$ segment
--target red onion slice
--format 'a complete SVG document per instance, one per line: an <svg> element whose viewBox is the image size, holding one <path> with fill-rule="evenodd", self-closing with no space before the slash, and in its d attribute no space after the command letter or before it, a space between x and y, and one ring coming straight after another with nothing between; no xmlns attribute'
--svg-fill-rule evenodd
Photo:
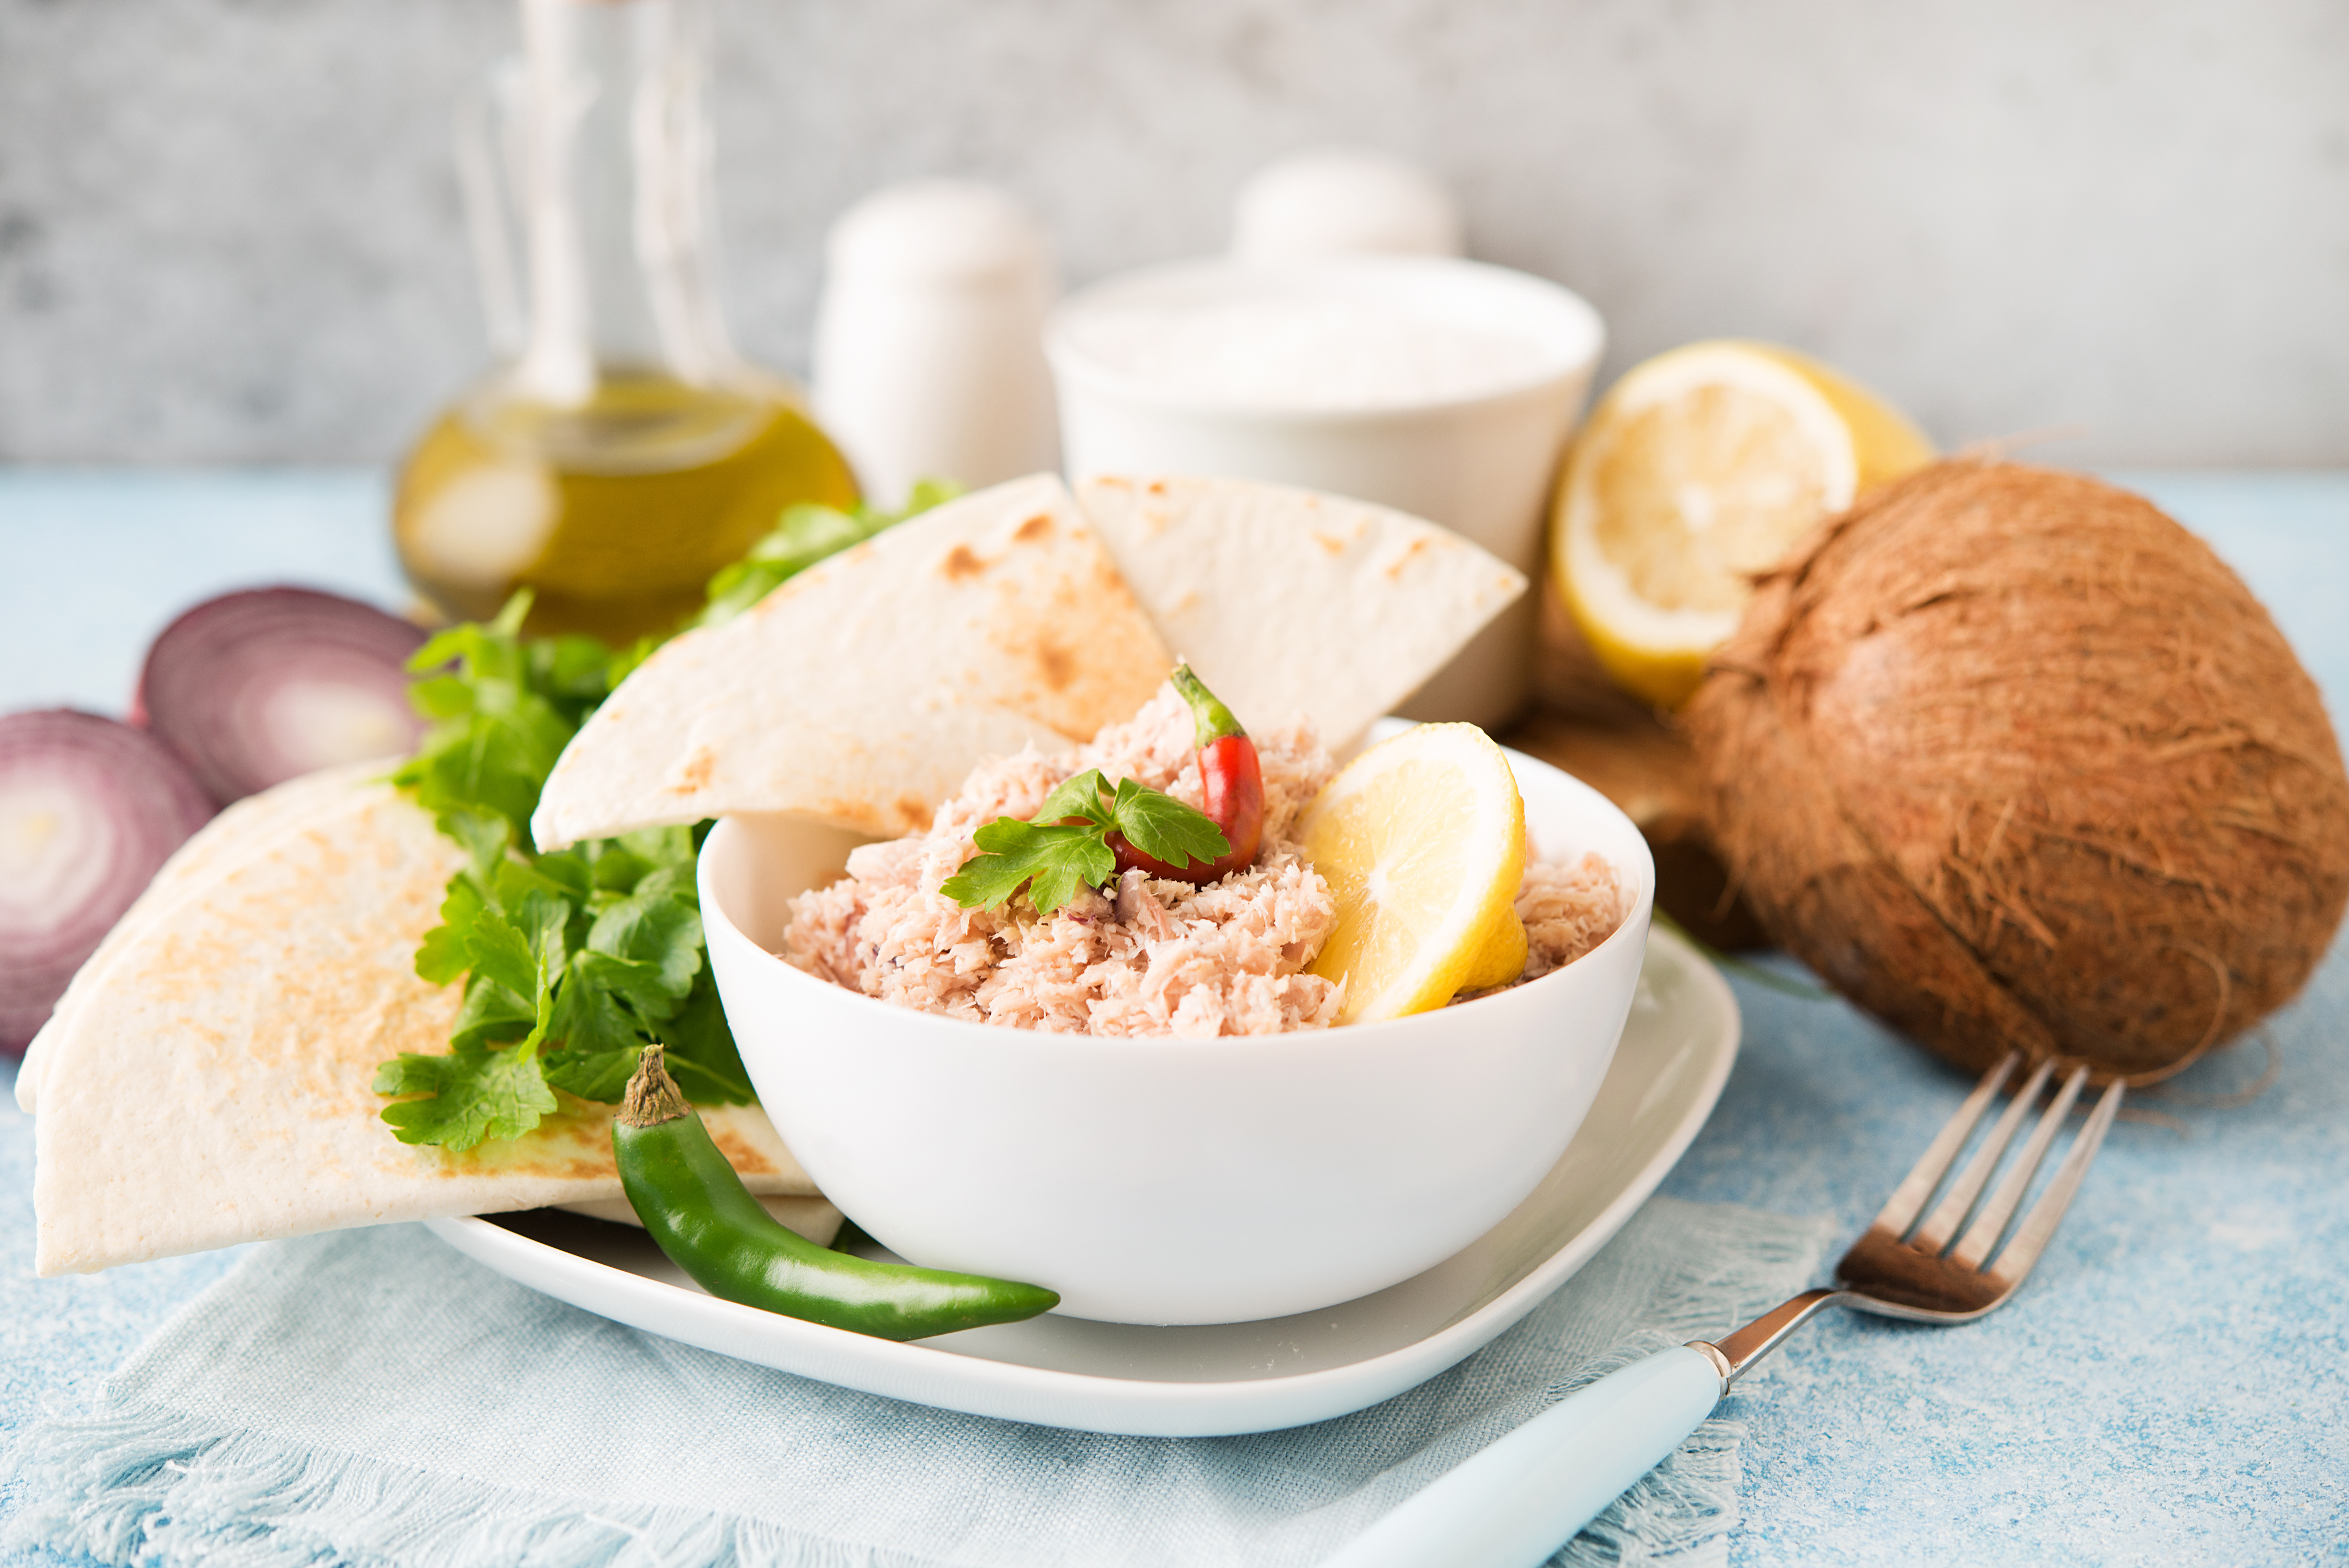
<svg viewBox="0 0 2349 1568"><path fill-rule="evenodd" d="M411 752L424 727L409 701L406 660L426 638L420 628L358 601L309 589L283 587L232 593L205 602L184 613L155 639L142 671L132 717L182 753L211 796L222 805L322 767Z"/></svg>
<svg viewBox="0 0 2349 1568"><path fill-rule="evenodd" d="M214 805L184 761L154 736L111 720L66 709L0 716L0 1051L20 1055L76 971L173 851L214 814Z"/></svg>

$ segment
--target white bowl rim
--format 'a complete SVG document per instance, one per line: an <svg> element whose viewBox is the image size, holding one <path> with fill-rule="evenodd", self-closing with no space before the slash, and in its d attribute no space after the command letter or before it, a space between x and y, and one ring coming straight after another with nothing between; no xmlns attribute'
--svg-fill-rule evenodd
<svg viewBox="0 0 2349 1568"><path fill-rule="evenodd" d="M1134 1035L1106 1042L1098 1036L992 1025L888 1002L802 971L740 929L712 886L720 858L750 841L730 819L722 819L701 848L699 887L702 919L790 976L783 983L823 988L812 995L859 1002L887 1010L894 1029L927 1032L936 1044L962 1048L980 1044L999 1051L1009 1046L1082 1059L1102 1054L1105 1045L1128 1063L1139 1053L1159 1053L1197 1064L1222 1053L1259 1057L1268 1048L1288 1046L1307 1050L1361 1048L1363 1044L1402 1044L1401 1037L1457 1016L1449 1006L1392 1019L1319 1029L1289 1030L1268 1035L1216 1036ZM1529 762L1570 787L1581 805L1619 826L1638 849L1638 863L1627 867L1613 855L1607 857L1619 875L1630 872L1635 884L1632 906L1609 937L1573 962L1547 975L1462 1005L1531 1006L1572 976L1584 961L1621 944L1638 942L1644 949L1654 905L1655 874L1651 855L1636 824L1597 788L1555 766L1505 746L1514 769ZM911 1043L905 1034L896 1035L900 1046Z"/></svg>
<svg viewBox="0 0 2349 1568"><path fill-rule="evenodd" d="M1603 318L1584 296L1548 278L1492 264L1446 256L1361 254L1279 262L1246 262L1223 256L1160 264L1115 275L1071 294L1055 306L1045 322L1045 351L1054 373L1092 390L1154 410L1218 421L1304 428L1355 427L1470 410L1552 392L1592 373L1604 354L1608 340ZM1167 394L1144 379L1100 362L1074 340L1072 323L1087 312L1135 296L1182 290L1224 277L1278 282L1316 276L1386 281L1409 286L1409 280L1441 280L1543 298L1582 342L1556 357L1550 369L1469 395L1320 409Z"/></svg>

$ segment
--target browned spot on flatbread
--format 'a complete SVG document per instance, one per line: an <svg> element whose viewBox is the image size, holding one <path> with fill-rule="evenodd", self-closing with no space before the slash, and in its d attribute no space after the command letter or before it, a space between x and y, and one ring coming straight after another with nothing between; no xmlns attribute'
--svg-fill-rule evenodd
<svg viewBox="0 0 2349 1568"><path fill-rule="evenodd" d="M205 898L201 917L150 931L123 961L142 992L147 1016L168 1019L181 1071L232 1103L239 1086L264 1079L285 1096L331 1115L373 1116L384 1102L371 1091L375 1064L404 1052L443 1051L461 993L419 980L411 968L415 944L434 923L439 889L462 853L436 836L417 806L385 792L325 826L305 829L271 853L227 872ZM313 903L301 888L334 888L336 897Z"/></svg>
<svg viewBox="0 0 2349 1568"><path fill-rule="evenodd" d="M863 799L820 798L793 808L852 830L879 836L897 836L916 826L926 825L928 819L926 809L921 817L908 822L892 805L878 805Z"/></svg>
<svg viewBox="0 0 2349 1568"><path fill-rule="evenodd" d="M1017 542L1036 543L1050 537L1053 530L1052 521L1049 514L1038 514L1022 522L1014 532L1013 537Z"/></svg>
<svg viewBox="0 0 2349 1568"><path fill-rule="evenodd" d="M488 1140L464 1152L419 1148L414 1151L417 1168L445 1178L540 1179L582 1182L608 1181L617 1174L610 1146L614 1107L557 1092L558 1109L544 1116L533 1130L512 1140Z"/></svg>
<svg viewBox="0 0 2349 1568"><path fill-rule="evenodd" d="M1077 651L1047 632L1031 630L1026 626L999 624L994 638L997 646L1014 659L1032 670L1037 685L1032 696L1039 700L1065 693L1083 672ZM1047 624L1080 623L1088 618L1083 587L1075 581L1062 579L1053 585L1046 606L1040 618ZM1014 709L1051 722L1050 715L1031 711L1014 699Z"/></svg>
<svg viewBox="0 0 2349 1568"><path fill-rule="evenodd" d="M617 1173L613 1158L542 1154L529 1150L534 1133L508 1146L513 1152L502 1158L486 1159L476 1163L446 1162L436 1167L419 1164L426 1173L446 1179L493 1178L521 1179L533 1178L580 1181L609 1180Z"/></svg>
<svg viewBox="0 0 2349 1568"><path fill-rule="evenodd" d="M712 1142L738 1173L746 1177L779 1174L779 1168L731 1127L719 1126L710 1128Z"/></svg>
<svg viewBox="0 0 2349 1568"><path fill-rule="evenodd" d="M1384 567L1384 574L1392 580L1400 580L1404 572L1408 570L1420 554L1432 548L1432 542L1426 535L1413 537Z"/></svg>
<svg viewBox="0 0 2349 1568"><path fill-rule="evenodd" d="M948 579L957 581L983 575L987 568L986 564L966 545L957 544L940 562L937 571Z"/></svg>
<svg viewBox="0 0 2349 1568"><path fill-rule="evenodd" d="M931 817L932 810L928 804L921 798L908 794L901 794L895 804L895 808L902 819L916 823L925 823Z"/></svg>
<svg viewBox="0 0 2349 1568"><path fill-rule="evenodd" d="M1146 486L1147 493L1163 495L1166 493L1167 487L1164 481L1154 480Z"/></svg>
<svg viewBox="0 0 2349 1568"><path fill-rule="evenodd" d="M1342 555L1347 547L1348 542L1316 530L1310 535L1311 538L1326 551L1333 556Z"/></svg>
<svg viewBox="0 0 2349 1568"><path fill-rule="evenodd" d="M1054 692L1064 691L1076 678L1079 669L1076 654L1053 641L1040 639L1034 651L1040 672L1047 687Z"/></svg>
<svg viewBox="0 0 2349 1568"><path fill-rule="evenodd" d="M673 793L688 793L707 787L713 774L716 759L714 754L707 746L696 748L678 770L675 779L667 787Z"/></svg>

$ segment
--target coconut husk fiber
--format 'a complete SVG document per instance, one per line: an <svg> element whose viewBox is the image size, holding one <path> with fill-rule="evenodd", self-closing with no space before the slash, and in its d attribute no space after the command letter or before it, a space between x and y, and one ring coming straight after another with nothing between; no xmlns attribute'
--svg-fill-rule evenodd
<svg viewBox="0 0 2349 1568"><path fill-rule="evenodd" d="M2012 1046L2144 1081L2173 1070L2291 999L2324 953L2349 898L2349 778L2316 688L2262 607L2207 546L2142 498L2080 476L2002 462L1952 461L1929 468L1864 497L1769 576L1682 716L1701 764L1716 839L1734 881L1771 934L1847 997L1945 1057L1980 1070Z"/></svg>

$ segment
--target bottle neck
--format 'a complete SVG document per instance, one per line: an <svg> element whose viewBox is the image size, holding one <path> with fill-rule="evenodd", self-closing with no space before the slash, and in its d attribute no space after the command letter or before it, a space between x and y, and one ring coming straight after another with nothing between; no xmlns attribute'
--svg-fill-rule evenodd
<svg viewBox="0 0 2349 1568"><path fill-rule="evenodd" d="M729 380L736 363L712 290L709 224L709 138L702 102L709 55L705 17L697 0L522 0L525 53L521 131L521 212L529 258L529 320L515 380L523 395L558 406L583 406L612 374L666 377L698 387Z"/></svg>

